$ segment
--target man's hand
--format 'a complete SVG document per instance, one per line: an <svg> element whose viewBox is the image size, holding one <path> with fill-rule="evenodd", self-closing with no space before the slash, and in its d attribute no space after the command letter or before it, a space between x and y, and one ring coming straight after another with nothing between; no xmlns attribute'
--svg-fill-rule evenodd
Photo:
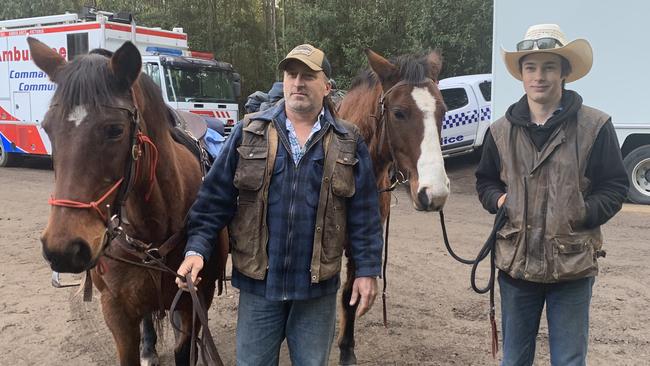
<svg viewBox="0 0 650 366"><path fill-rule="evenodd" d="M178 274L184 277L189 273L191 273L191 278L193 283L197 285L201 279L198 275L204 265L204 261L202 257L198 255L188 255L184 260L177 271ZM186 282L176 278L176 283L179 288L186 290L189 288Z"/></svg>
<svg viewBox="0 0 650 366"><path fill-rule="evenodd" d="M505 202L507 194L503 193L498 199L497 203L497 207L498 209L502 207L502 206Z"/></svg>
<svg viewBox="0 0 650 366"><path fill-rule="evenodd" d="M360 302L356 312L356 316L360 317L366 313L372 306L375 300L378 290L377 279L373 277L359 277L354 280L350 302L350 306L354 306L360 298Z"/></svg>

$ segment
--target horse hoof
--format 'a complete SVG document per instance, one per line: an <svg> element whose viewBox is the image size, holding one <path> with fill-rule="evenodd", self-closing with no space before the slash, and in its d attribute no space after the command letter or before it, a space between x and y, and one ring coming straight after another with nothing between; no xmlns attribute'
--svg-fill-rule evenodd
<svg viewBox="0 0 650 366"><path fill-rule="evenodd" d="M157 354L155 353L154 353L149 356L145 357L141 355L140 361L140 365L143 366L160 366L160 362Z"/></svg>
<svg viewBox="0 0 650 366"><path fill-rule="evenodd" d="M349 366L356 365L357 363L357 359L354 352L354 349L350 349L346 350L341 349L339 365Z"/></svg>

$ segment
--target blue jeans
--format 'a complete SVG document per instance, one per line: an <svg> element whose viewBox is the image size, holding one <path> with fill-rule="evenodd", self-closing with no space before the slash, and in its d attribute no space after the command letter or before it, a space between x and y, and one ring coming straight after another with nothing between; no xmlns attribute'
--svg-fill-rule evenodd
<svg viewBox="0 0 650 366"><path fill-rule="evenodd" d="M535 354L535 345L542 312L545 302L547 316L551 364L555 366L582 366L586 364L589 324L589 309L595 277L589 277L577 280L550 284L538 283L515 279L500 271L498 277L501 299L503 350L502 366L513 366L532 365Z"/></svg>
<svg viewBox="0 0 650 366"><path fill-rule="evenodd" d="M280 347L283 340L287 339L291 361L293 365L306 366L323 366L327 365L335 331L336 311L336 293L309 300L281 301L272 301L241 290L239 300L236 343L237 366L255 366L278 365Z"/></svg>

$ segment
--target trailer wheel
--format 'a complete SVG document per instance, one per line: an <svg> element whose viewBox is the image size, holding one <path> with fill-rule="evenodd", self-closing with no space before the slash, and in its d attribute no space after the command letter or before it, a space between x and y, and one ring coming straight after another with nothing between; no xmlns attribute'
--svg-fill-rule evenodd
<svg viewBox="0 0 650 366"><path fill-rule="evenodd" d="M4 146L0 141L0 167L9 167L18 165L21 157L14 153L10 153L6 151Z"/></svg>
<svg viewBox="0 0 650 366"><path fill-rule="evenodd" d="M628 197L631 202L641 204L650 204L650 145L646 145L637 148L629 153L624 160L624 165L630 181L630 188Z"/></svg>

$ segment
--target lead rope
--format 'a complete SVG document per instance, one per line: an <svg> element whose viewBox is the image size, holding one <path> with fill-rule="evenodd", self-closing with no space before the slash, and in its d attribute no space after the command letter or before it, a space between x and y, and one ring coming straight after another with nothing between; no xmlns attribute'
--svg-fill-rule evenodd
<svg viewBox="0 0 650 366"><path fill-rule="evenodd" d="M386 224L384 243L384 259L382 272L383 282L382 298L383 308L383 324L387 329L387 300L386 302L387 294L387 273L388 251L389 247L388 246L388 239L390 220L390 207L389 209Z"/></svg>
<svg viewBox="0 0 650 366"><path fill-rule="evenodd" d="M494 287L496 267L495 264L495 257L496 233L503 227L507 220L505 205L498 209L490 235L474 260L465 259L459 256L453 251L449 242L444 217L442 209L439 213L444 242L449 254L456 260L464 264L472 265L470 280L471 286L474 291L480 294L489 292L490 306L489 313L491 329L491 349L493 358L495 358L498 351L498 337L495 314ZM480 289L476 284L476 273L479 263L488 256L490 254L490 276L486 287Z"/></svg>

